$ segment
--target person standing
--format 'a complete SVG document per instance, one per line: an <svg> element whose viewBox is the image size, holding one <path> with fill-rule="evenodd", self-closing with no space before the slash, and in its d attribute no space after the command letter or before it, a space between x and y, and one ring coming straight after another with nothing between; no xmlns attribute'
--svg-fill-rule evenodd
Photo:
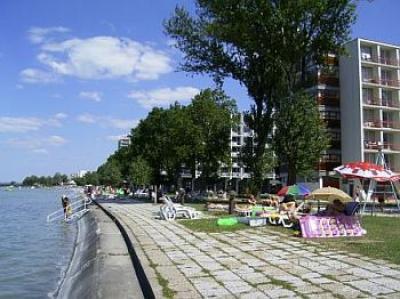
<svg viewBox="0 0 400 299"><path fill-rule="evenodd" d="M67 196L66 195L62 195L61 200L64 213L64 219L67 219L69 213L68 213L69 211L68 210L70 209L69 204L69 200Z"/></svg>

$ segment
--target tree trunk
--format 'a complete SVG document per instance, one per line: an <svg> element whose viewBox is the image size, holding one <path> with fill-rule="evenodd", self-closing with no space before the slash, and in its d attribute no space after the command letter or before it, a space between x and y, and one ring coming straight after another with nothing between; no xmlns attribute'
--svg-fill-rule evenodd
<svg viewBox="0 0 400 299"><path fill-rule="evenodd" d="M288 176L287 185L291 185L296 184L296 179L297 175L296 168L291 164L293 163L288 163Z"/></svg>

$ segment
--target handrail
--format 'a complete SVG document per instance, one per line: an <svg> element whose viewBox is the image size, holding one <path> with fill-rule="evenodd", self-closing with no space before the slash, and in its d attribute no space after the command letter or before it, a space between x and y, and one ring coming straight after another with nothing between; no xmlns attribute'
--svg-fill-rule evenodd
<svg viewBox="0 0 400 299"><path fill-rule="evenodd" d="M81 198L75 201L70 203L70 207L72 211L70 217L71 217L77 213L82 211L86 211L87 209L87 205L91 203L93 201L89 198L87 198L81 197ZM61 208L52 213L47 216L47 222L52 222L60 219L64 219L65 217L64 212L64 208Z"/></svg>

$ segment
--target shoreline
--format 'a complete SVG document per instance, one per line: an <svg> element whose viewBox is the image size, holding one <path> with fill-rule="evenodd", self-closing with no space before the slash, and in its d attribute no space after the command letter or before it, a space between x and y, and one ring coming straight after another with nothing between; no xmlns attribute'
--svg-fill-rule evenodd
<svg viewBox="0 0 400 299"><path fill-rule="evenodd" d="M144 298L140 285L131 261L128 249L120 232L114 222L96 205L91 205L88 213L78 220L78 231L73 254L63 280L58 290L53 296L56 298Z"/></svg>

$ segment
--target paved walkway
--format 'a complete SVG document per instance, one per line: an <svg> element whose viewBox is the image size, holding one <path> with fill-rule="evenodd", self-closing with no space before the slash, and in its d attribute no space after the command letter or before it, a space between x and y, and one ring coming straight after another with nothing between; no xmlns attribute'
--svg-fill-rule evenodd
<svg viewBox="0 0 400 299"><path fill-rule="evenodd" d="M155 213L160 208L151 204L135 203L126 203L122 204L114 203L103 203L104 207L118 217L128 230L157 298L163 298L169 292L174 294L173 298L334 298L400 298L400 266L383 261L374 260L354 254L334 250L328 251L321 248L314 242L303 243L273 231L268 227L257 228L230 233L194 233L175 222L169 222L156 219Z"/></svg>

